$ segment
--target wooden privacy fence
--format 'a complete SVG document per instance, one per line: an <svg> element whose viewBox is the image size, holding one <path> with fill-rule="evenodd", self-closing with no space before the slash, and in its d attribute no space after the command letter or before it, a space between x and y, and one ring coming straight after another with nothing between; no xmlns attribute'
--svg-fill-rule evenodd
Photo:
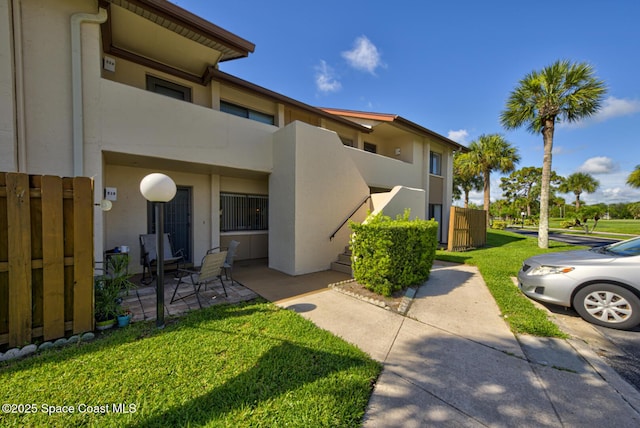
<svg viewBox="0 0 640 428"><path fill-rule="evenodd" d="M450 212L449 234L448 243L448 251L465 251L469 249L483 247L486 243L486 218L487 212L483 210L477 210L452 206Z"/></svg>
<svg viewBox="0 0 640 428"><path fill-rule="evenodd" d="M66 178L0 172L0 346L18 347L31 343L34 339L51 340L63 337L68 333L75 334L93 330L93 181L87 177Z"/></svg>

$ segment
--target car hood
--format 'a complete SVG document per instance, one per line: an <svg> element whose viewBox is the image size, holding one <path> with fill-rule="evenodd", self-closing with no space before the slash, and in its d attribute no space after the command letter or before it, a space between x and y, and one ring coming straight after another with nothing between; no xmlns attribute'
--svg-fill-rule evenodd
<svg viewBox="0 0 640 428"><path fill-rule="evenodd" d="M538 255L530 258L525 261L526 264L530 264L535 263L543 265L559 266L564 265L577 265L590 264L596 260L600 263L605 263L614 261L618 257L611 254L605 254L587 250L573 250L575 251L558 252Z"/></svg>

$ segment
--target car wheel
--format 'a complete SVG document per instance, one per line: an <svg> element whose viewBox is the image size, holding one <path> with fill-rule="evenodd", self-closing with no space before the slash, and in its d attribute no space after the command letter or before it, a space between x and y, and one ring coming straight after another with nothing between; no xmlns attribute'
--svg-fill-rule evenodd
<svg viewBox="0 0 640 428"><path fill-rule="evenodd" d="M591 284L579 290L575 295L573 302L573 306L580 316L587 321L594 324L607 327L624 330L632 328L640 323L640 299L632 292L622 287L611 284L602 283L604 284Z"/></svg>

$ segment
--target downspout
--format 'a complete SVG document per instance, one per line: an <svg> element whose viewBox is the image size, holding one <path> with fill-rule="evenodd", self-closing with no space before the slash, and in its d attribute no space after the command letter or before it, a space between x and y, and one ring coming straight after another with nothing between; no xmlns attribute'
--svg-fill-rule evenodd
<svg viewBox="0 0 640 428"><path fill-rule="evenodd" d="M83 110L82 73L81 30L82 23L88 23L103 24L107 19L107 13L104 8L100 8L97 14L78 13L71 15L71 54L72 76L72 122L73 132L72 136L73 148L73 158L74 176L80 176L84 175L84 143Z"/></svg>
<svg viewBox="0 0 640 428"><path fill-rule="evenodd" d="M13 45L13 53L12 57L14 73L14 112L15 116L14 121L16 127L14 138L14 142L16 149L15 164L18 172L27 172L26 147L26 136L24 96L24 85L22 41L22 24L20 0L13 0L10 6L10 11L12 18L12 28L10 29Z"/></svg>

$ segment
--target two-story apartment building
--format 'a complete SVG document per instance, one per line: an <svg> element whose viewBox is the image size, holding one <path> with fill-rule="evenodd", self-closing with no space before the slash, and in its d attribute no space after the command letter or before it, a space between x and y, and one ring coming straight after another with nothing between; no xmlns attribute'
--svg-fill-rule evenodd
<svg viewBox="0 0 640 428"><path fill-rule="evenodd" d="M132 271L140 270L138 235L154 231L153 210L139 192L140 179L152 172L164 172L179 186L176 198L167 205L165 230L172 233L176 246L184 249L189 259L197 264L208 249L236 239L241 242L239 258L268 258L272 268L294 275L326 269L348 242L349 230L344 219L364 220L368 210L381 209L392 216L409 206L415 216L438 219L446 232L451 201L453 152L466 148L400 116L316 108L220 71L219 63L248 57L255 45L165 0L0 0L0 170L66 176L91 176L94 180L96 209L94 217L94 253L98 261L105 250L124 244L132 248ZM111 211L101 211L98 204L105 196L105 188L114 200ZM384 196L368 196L394 190Z"/></svg>

